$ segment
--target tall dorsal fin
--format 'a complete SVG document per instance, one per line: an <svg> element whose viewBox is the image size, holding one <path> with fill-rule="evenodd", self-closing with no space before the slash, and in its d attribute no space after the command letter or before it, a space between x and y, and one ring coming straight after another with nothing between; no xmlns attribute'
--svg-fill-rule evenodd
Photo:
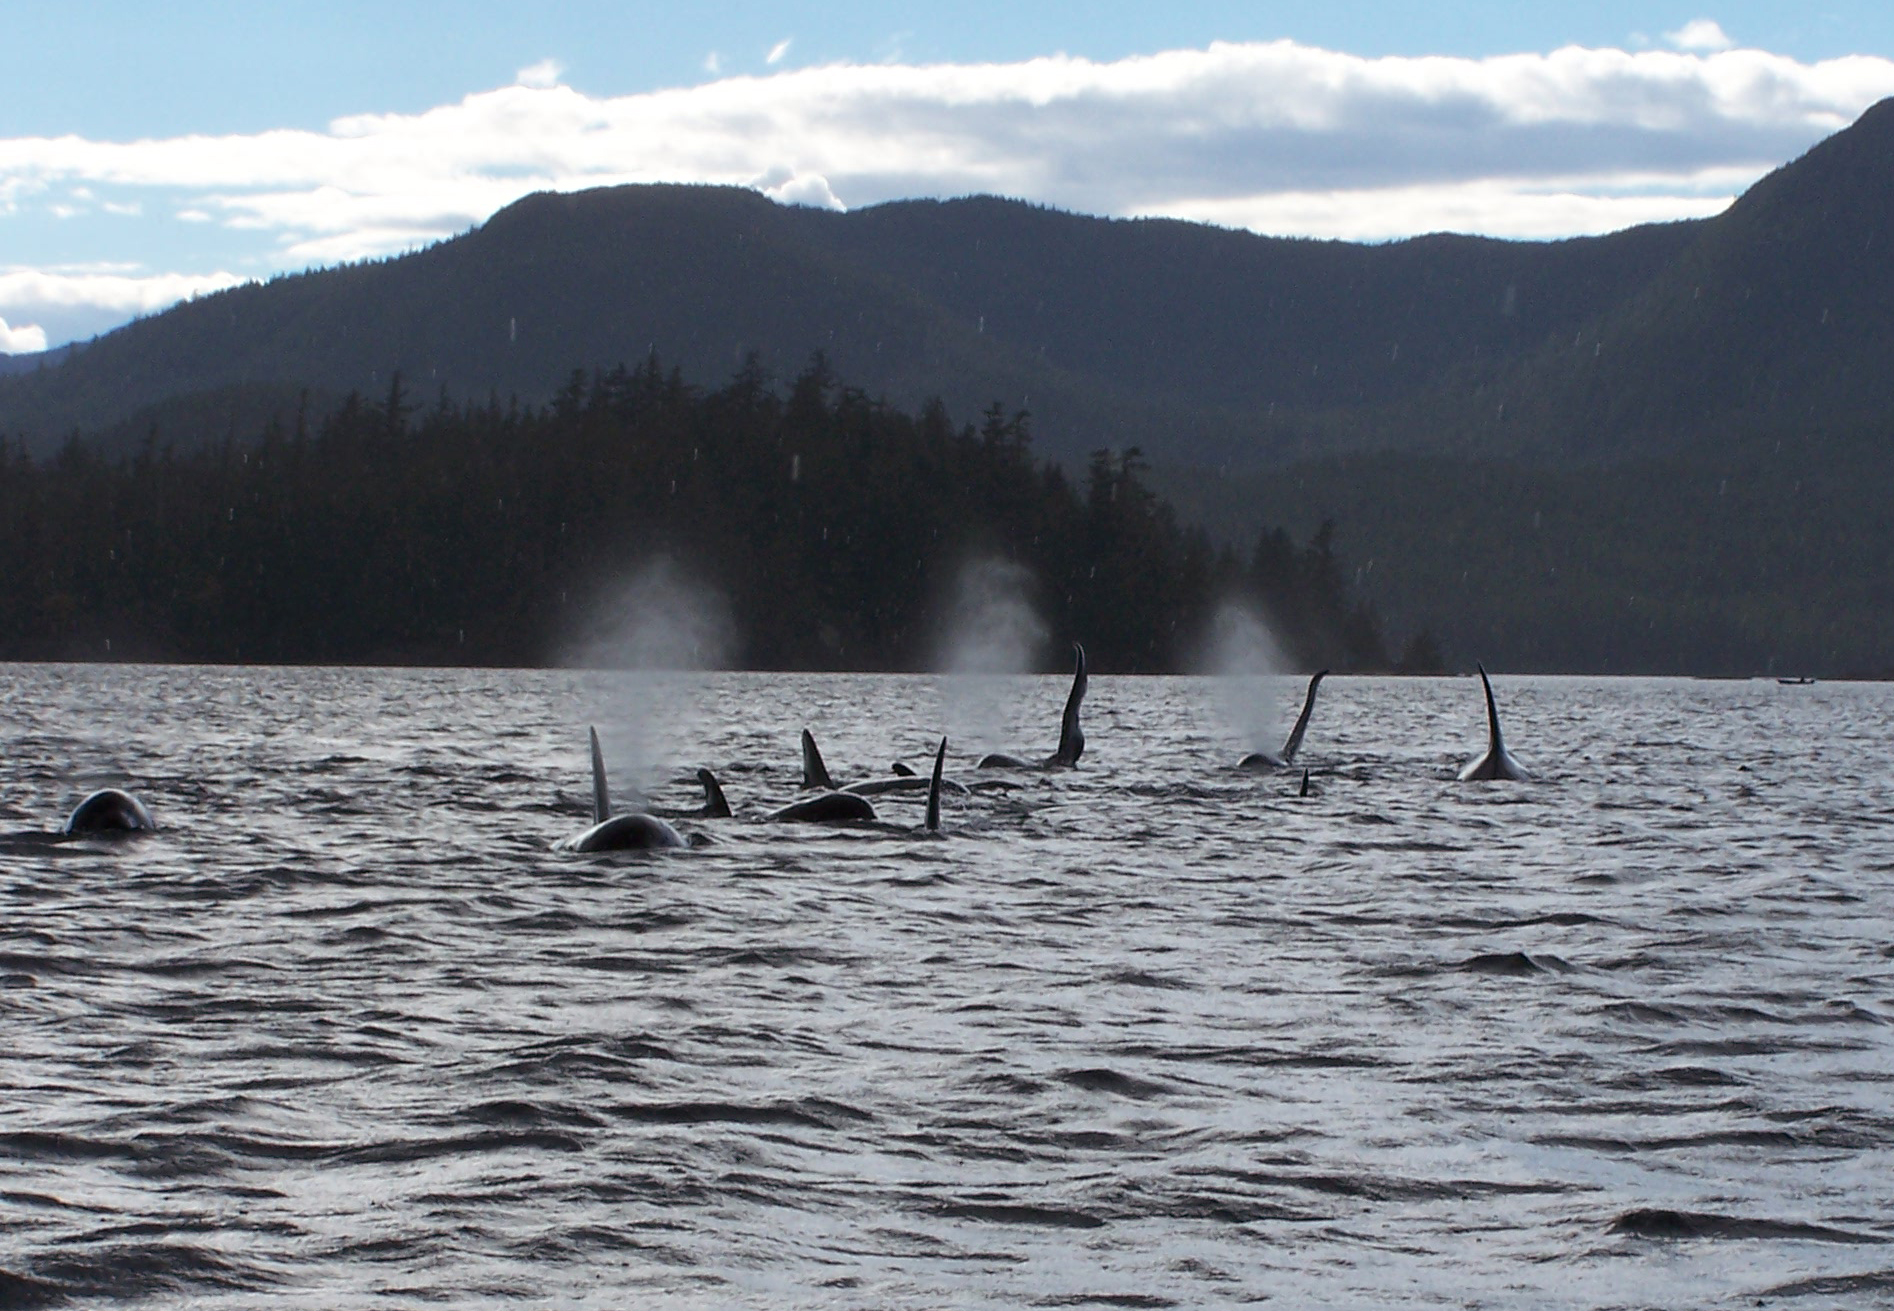
<svg viewBox="0 0 1894 1311"><path fill-rule="evenodd" d="M803 762L803 774L802 787L834 790L834 786L812 734L805 728L802 732L801 739Z"/></svg>
<svg viewBox="0 0 1894 1311"><path fill-rule="evenodd" d="M718 781L713 773L707 768L700 768L697 772L698 779L704 790L705 800L704 816L712 818L730 818L732 813Z"/></svg>
<svg viewBox="0 0 1894 1311"><path fill-rule="evenodd" d="M610 803L606 772L599 739L595 727L589 730L593 780L593 821L596 825L610 819Z"/></svg>
<svg viewBox="0 0 1894 1311"><path fill-rule="evenodd" d="M941 785L947 739L943 736L937 750L932 773L927 802L925 824L927 831L937 831L939 827Z"/></svg>
<svg viewBox="0 0 1894 1311"><path fill-rule="evenodd" d="M1075 653L1075 672L1062 719L1060 740L1055 760L1057 764L1065 766L1076 765L1084 750L1084 738L1080 723L1080 708L1088 686L1086 657L1082 645L1076 642L1072 645Z"/></svg>
<svg viewBox="0 0 1894 1311"><path fill-rule="evenodd" d="M1500 752L1504 750L1503 739L1493 691L1483 664L1476 664L1483 684L1489 727L1489 752Z"/></svg>
<svg viewBox="0 0 1894 1311"><path fill-rule="evenodd" d="M1320 683L1327 675L1329 671L1325 669L1314 674L1309 683L1303 707L1282 749L1281 759L1284 766L1291 764L1301 744L1313 711Z"/></svg>
<svg viewBox="0 0 1894 1311"><path fill-rule="evenodd" d="M1305 798L1311 794L1310 774L1308 768L1303 768L1300 786L1298 795Z"/></svg>

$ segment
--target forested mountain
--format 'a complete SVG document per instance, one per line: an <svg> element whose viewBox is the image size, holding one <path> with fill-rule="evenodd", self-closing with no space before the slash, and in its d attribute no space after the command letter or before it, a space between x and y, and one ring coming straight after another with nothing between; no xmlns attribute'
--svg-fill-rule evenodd
<svg viewBox="0 0 1894 1311"><path fill-rule="evenodd" d="M165 437L198 436L211 415L240 430L286 410L306 386L323 405L354 389L377 390L397 369L417 388L545 401L574 364L608 368L655 353L703 381L728 377L750 353L791 372L820 349L853 385L910 408L937 396L961 413L995 402L1032 411L1044 452L1077 461L1099 446L1141 445L1158 461L1267 459L1304 436L1287 415L1400 398L1521 354L1618 303L1691 240L1691 225L1636 229L1610 237L1544 244L1439 236L1382 246L1275 239L1180 222L1094 219L991 198L896 203L848 214L783 207L746 190L652 185L524 198L469 234L403 258L281 278L201 298L98 339L58 369L0 381L0 429L46 451L74 429L140 438L155 420Z"/></svg>

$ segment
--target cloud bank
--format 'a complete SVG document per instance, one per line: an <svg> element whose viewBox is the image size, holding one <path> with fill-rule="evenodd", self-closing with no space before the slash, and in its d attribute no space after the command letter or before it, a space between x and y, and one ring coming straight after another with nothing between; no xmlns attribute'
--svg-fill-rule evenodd
<svg viewBox="0 0 1894 1311"><path fill-rule="evenodd" d="M1102 63L1059 55L1006 65L829 65L605 99L560 84L557 60L521 69L519 83L416 114L365 114L337 120L326 130L109 142L76 137L0 139L0 224L98 192L140 212L123 224L220 225L232 240L263 241L262 272L393 253L456 234L526 193L662 180L748 185L786 202L853 208L896 198L994 192L1094 214L1193 218L1283 235L1385 239L1444 229L1517 237L1556 237L1716 212L1747 184L1894 92L1894 61L1864 55L1808 64L1762 51L1734 49L1715 23L1700 19L1669 35L1678 50L1567 49L1491 58L1366 58L1289 43L1223 44ZM36 297L132 296L130 288L48 270L0 273L0 314L29 323ZM149 270L135 294L155 298L170 278L204 291L230 275Z"/></svg>

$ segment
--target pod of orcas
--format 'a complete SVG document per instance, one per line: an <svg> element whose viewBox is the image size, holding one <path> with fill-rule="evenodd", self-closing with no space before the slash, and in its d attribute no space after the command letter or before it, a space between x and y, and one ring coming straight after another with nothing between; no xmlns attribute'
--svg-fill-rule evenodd
<svg viewBox="0 0 1894 1311"><path fill-rule="evenodd" d="M801 731L802 788L819 792L765 813L764 820L826 824L872 823L879 820L868 796L928 788L925 831L937 832L942 790L968 794L967 786L942 778L947 739L940 740L930 778L924 779L897 762L888 775L837 787L811 731ZM701 834L687 839L665 821L665 816L728 817L732 813L715 776L707 768L697 771L707 799L702 807L681 813L648 808L612 818L596 730L591 735L594 776L594 827L559 844L560 849L586 852L610 850L676 848L702 841ZM1089 679L1083 647L1074 643L1075 668L1062 719L1058 751L1036 763L1005 755L986 755L977 768L1047 769L1076 767L1085 747L1080 714ZM1459 771L1459 781L1528 780L1531 776L1505 746L1490 679L1479 665L1489 733L1489 748ZM1248 771L1291 769L1305 737L1327 669L1311 676L1299 714L1279 754L1258 751L1242 757L1236 768ZM1316 794L1309 769L1302 768L1297 795L1305 799Z"/></svg>
<svg viewBox="0 0 1894 1311"><path fill-rule="evenodd" d="M802 730L803 788L820 792L765 813L764 820L826 824L879 822L869 796L927 789L925 832L938 832L942 791L968 795L968 786L943 776L947 739L940 739L930 777L924 779L898 762L887 775L836 787L811 732ZM669 822L673 818L731 818L733 813L717 777L707 768L695 774L705 796L701 806L680 811L651 807L639 796L635 809L613 816L603 751L595 728L589 732L593 785L592 823L588 828L555 844L555 850L584 853L624 850L680 849L709 842L702 834L685 835ZM157 826L147 806L127 791L109 787L87 795L72 812L54 840L88 836L120 836L156 832ZM1075 668L1062 717L1057 751L1035 763L1002 753L983 756L976 768L1024 770L1073 768L1085 750L1080 715L1089 680L1084 647L1074 642ZM1484 696L1489 739L1486 751L1467 763L1458 774L1459 781L1530 780L1531 774L1506 747L1490 678L1482 663L1478 668ZM1311 676L1300 713L1279 754L1256 752L1242 757L1236 768L1248 771L1290 769L1303 742L1326 669ZM1298 796L1314 795L1309 769L1302 770Z"/></svg>

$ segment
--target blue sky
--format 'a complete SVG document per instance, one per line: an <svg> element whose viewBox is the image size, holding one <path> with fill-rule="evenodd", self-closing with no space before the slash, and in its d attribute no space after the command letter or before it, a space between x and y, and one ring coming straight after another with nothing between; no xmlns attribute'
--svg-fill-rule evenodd
<svg viewBox="0 0 1894 1311"><path fill-rule="evenodd" d="M181 296L282 270L397 252L461 231L527 191L660 179L750 185L786 202L853 208L903 196L995 191L1093 213L1173 215L1276 233L1380 240L1445 228L1513 237L1553 237L1715 212L1746 185L1894 91L1894 4L1760 4L1298 3L791 5L753 0L704 12L669 4L130 4L9 0L0 30L0 350L29 350L105 330Z"/></svg>

